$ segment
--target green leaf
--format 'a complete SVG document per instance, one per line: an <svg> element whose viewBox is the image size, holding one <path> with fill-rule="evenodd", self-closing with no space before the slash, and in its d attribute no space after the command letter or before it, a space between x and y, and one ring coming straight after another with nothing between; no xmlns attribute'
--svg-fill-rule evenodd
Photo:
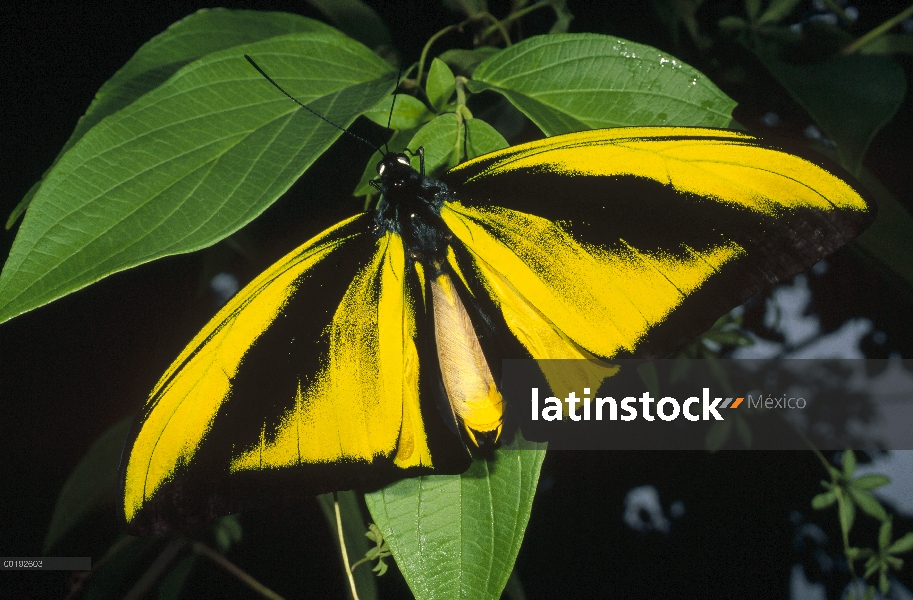
<svg viewBox="0 0 913 600"><path fill-rule="evenodd" d="M859 49L860 53L866 55L910 54L913 54L913 36L906 34L883 34Z"/></svg>
<svg viewBox="0 0 913 600"><path fill-rule="evenodd" d="M92 512L107 504L113 504L116 499L116 483L121 454L133 418L127 418L113 425L93 443L68 478L61 491L52 514L50 525L44 541L42 553L47 554L63 536Z"/></svg>
<svg viewBox="0 0 913 600"><path fill-rule="evenodd" d="M306 2L320 11L344 33L374 50L382 49L392 49L392 39L390 33L382 19L371 7L359 0L306 0Z"/></svg>
<svg viewBox="0 0 913 600"><path fill-rule="evenodd" d="M335 29L318 21L289 13L214 8L201 10L179 21L143 45L130 60L101 87L86 112L80 119L70 137L55 159L54 163L93 127L105 117L120 110L163 83L181 68L191 62L212 53L236 46L296 32L339 34ZM6 225L8 230L27 207L38 188L37 182L12 213Z"/></svg>
<svg viewBox="0 0 913 600"><path fill-rule="evenodd" d="M472 50L462 49L453 49L443 52L438 58L444 62L454 71L458 74L468 77L472 75L476 67L489 57L501 51L501 49L489 46L483 46Z"/></svg>
<svg viewBox="0 0 913 600"><path fill-rule="evenodd" d="M718 22L718 28L728 31L738 31L746 29L748 26L748 22L741 18L736 16L728 16L721 18Z"/></svg>
<svg viewBox="0 0 913 600"><path fill-rule="evenodd" d="M464 121L465 129L461 133L459 119L455 113L446 113L439 116L419 130L407 146L415 152L420 146L424 149L426 175L437 176L455 166L465 158L483 154L509 146L507 142L490 126L478 119L469 119ZM416 155L411 162L414 168L419 169L420 165L419 159Z"/></svg>
<svg viewBox="0 0 913 600"><path fill-rule="evenodd" d="M758 25L777 23L791 14L801 0L772 0L767 10L761 16L758 20Z"/></svg>
<svg viewBox="0 0 913 600"><path fill-rule="evenodd" d="M350 565L360 560L372 546L365 534L367 527L356 494L351 491L341 491L337 494L346 548ZM361 566L352 573L356 585L356 589L361 600L375 600L378 596L376 577L369 568ZM342 565L336 517L332 492L317 496L318 502L323 512L340 556L340 565ZM344 571L338 575L342 578L346 577Z"/></svg>
<svg viewBox="0 0 913 600"><path fill-rule="evenodd" d="M890 585L889 581L887 577L886 570L882 570L879 577L879 590L882 594L886 594L889 591Z"/></svg>
<svg viewBox="0 0 913 600"><path fill-rule="evenodd" d="M836 57L815 65L791 65L759 53L760 59L785 89L809 114L829 138L836 143L839 160L848 171L858 176L867 147L877 132L891 120L901 104L906 92L906 79L902 67L894 60L886 57L857 55Z"/></svg>
<svg viewBox="0 0 913 600"><path fill-rule="evenodd" d="M731 435L732 427L732 423L729 419L722 421L714 421L711 425L705 437L705 448L710 452L716 452L724 445Z"/></svg>
<svg viewBox="0 0 913 600"><path fill-rule="evenodd" d="M892 535L892 523L890 519L883 519L879 531L879 548L884 549L889 546Z"/></svg>
<svg viewBox="0 0 913 600"><path fill-rule="evenodd" d="M261 77L241 56L249 53L280 85L331 121L345 127L393 89L392 67L359 43L337 34L292 34L209 55L181 69L164 84L98 124L62 158L45 179L25 217L0 278L0 322L64 296L113 273L162 257L202 249L232 234L270 206L340 134L339 130L296 106Z"/></svg>
<svg viewBox="0 0 913 600"><path fill-rule="evenodd" d="M857 463L855 455L852 449L848 449L843 452L842 461L843 476L848 479L852 477L856 470Z"/></svg>
<svg viewBox="0 0 913 600"><path fill-rule="evenodd" d="M833 505L836 501L836 495L833 491L829 491L818 494L814 496L811 502L811 506L816 510L821 510Z"/></svg>
<svg viewBox="0 0 913 600"><path fill-rule="evenodd" d="M855 489L851 487L848 491L856 504L860 508L867 514L872 516L881 521L887 520L888 515L883 506L870 493Z"/></svg>
<svg viewBox="0 0 913 600"><path fill-rule="evenodd" d="M471 159L492 152L509 147L508 143L500 133L483 120L477 119L469 119L465 121L466 129L467 127L465 143L466 159Z"/></svg>
<svg viewBox="0 0 913 600"><path fill-rule="evenodd" d="M890 484L891 480L889 477L881 474L867 474L859 477L851 482L852 487L862 490L873 490L884 486Z"/></svg>
<svg viewBox="0 0 913 600"><path fill-rule="evenodd" d="M383 98L378 104L364 112L364 116L381 126L388 127L389 119L389 127L395 130L402 130L415 129L432 120L436 115L428 109L423 102L412 96L405 94L396 94ZM393 105L393 110L391 116L391 105Z"/></svg>
<svg viewBox="0 0 913 600"><path fill-rule="evenodd" d="M534 37L514 45L491 57L478 66L467 86L474 94L488 89L500 93L525 114L548 136L594 128L642 125L693 125L724 127L729 123L735 103L697 70L651 47L604 35L592 34L559 34Z"/></svg>
<svg viewBox="0 0 913 600"><path fill-rule="evenodd" d="M855 504L850 498L844 497L844 501L840 504L841 508L839 512L839 515L841 526L845 532L851 531L856 515Z"/></svg>
<svg viewBox="0 0 913 600"><path fill-rule="evenodd" d="M545 452L545 445L526 441L518 433L515 441L497 450L493 461L475 460L467 472L460 476L427 476L403 480L365 496L370 512L387 539L399 568L417 599L498 599L512 570L528 520L541 465Z"/></svg>
<svg viewBox="0 0 913 600"><path fill-rule="evenodd" d="M895 541L887 548L887 552L891 554L901 554L913 550L913 532L909 532Z"/></svg>
<svg viewBox="0 0 913 600"><path fill-rule="evenodd" d="M426 87L426 92L433 109L438 112L442 112L455 92L455 84L454 75L446 63L437 58L434 58L427 76Z"/></svg>

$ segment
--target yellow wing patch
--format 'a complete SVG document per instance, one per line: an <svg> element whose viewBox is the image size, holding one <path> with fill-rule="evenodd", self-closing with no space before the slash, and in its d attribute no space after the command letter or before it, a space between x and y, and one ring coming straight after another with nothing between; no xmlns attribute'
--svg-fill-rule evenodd
<svg viewBox="0 0 913 600"><path fill-rule="evenodd" d="M569 176L632 176L652 179L682 192L708 197L717 202L741 206L771 216L777 216L787 209L802 207L830 210L834 207L858 211L868 210L866 203L846 182L803 158L775 149L760 145L758 139L738 132L695 128L667 128L634 127L584 132L554 137L506 149L459 165L452 172L483 162L490 164L468 181L522 169L553 172Z"/></svg>
<svg viewBox="0 0 913 600"><path fill-rule="evenodd" d="M441 217L472 254L483 282L503 312L509 327L535 358L587 358L587 353L608 359L622 350L632 350L652 326L660 322L724 264L743 254L745 249L732 241L704 250L683 247L684 257L638 251L627 244L613 251L579 243L553 222L539 217L502 208L481 209L465 207L458 203L445 203Z"/></svg>
<svg viewBox="0 0 913 600"><path fill-rule="evenodd" d="M231 462L231 472L283 467L303 463L328 463L344 461L371 461L377 457L392 457L398 467L432 466L419 405L418 376L418 356L414 341L414 314L404 281L405 257L400 235L389 233L380 239L372 262L359 272L347 290L328 328L329 350L325 366L303 392L299 387L294 408L283 417L275 431L265 432L260 445L246 450Z"/></svg>
<svg viewBox="0 0 913 600"><path fill-rule="evenodd" d="M163 483L172 478L177 468L191 460L211 427L216 413L230 395L232 378L237 372L247 351L276 318L296 290L296 280L309 269L346 242L346 238L332 238L332 233L359 217L354 217L336 225L313 238L270 267L230 300L197 335L170 367L157 384L147 401L148 413L131 449L124 477L124 509L128 523L145 501L151 497Z"/></svg>

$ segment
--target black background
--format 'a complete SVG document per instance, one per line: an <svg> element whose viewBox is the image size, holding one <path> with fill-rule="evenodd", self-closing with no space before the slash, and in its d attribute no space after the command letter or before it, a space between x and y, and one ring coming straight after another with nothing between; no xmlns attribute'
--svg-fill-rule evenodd
<svg viewBox="0 0 913 600"><path fill-rule="evenodd" d="M326 224L359 208L349 195L370 152L343 138L296 186L243 232L254 254L248 260L224 250L167 258L115 276L0 326L0 555L38 556L58 491L89 445L112 424L133 413L171 360L216 309L205 286L214 264L237 274L243 283ZM550 453L516 569L529 597L785 597L791 564L810 557L792 544L795 527L787 517L792 509L821 524L833 538L840 535L833 512L813 513L808 505L825 473L810 453L562 453ZM109 2L85 4L24 3L2 14L2 172L0 212L4 219L54 158L98 88L148 39L201 6L182 3ZM773 109L784 121L777 133L798 139L810 120L738 45L714 53L723 64L702 63L686 38L678 50L646 2L570 3L576 17L571 30L612 34L669 50L702 70L740 104L735 117L756 131L760 114ZM344 597L344 583L323 517L314 502L289 515L245 515L245 538L228 556L285 597ZM867 316L888 336L886 344L863 343L873 357L895 351L913 357L909 289L889 281L850 248L834 257L827 277L812 278L816 308L827 330L854 316ZM876 138L865 162L908 207L913 195L910 167L913 162L913 114L909 93L899 114ZM385 20L406 63L417 59L421 46L433 32L460 19L431 1L369 2ZM621 522L624 494L634 485L655 484L665 505L680 498L687 508L670 535L634 533ZM69 535L54 554L101 556L116 534L113 506ZM0 573L0 596L63 598L67 591L67 573ZM191 577L185 597L246 597L250 592L233 578L202 562ZM891 1L866 5L857 31L867 31L897 10ZM708 2L698 15L709 32L720 15L738 13L740 3ZM320 17L301 3L225 3L228 7L282 10ZM393 571L382 580L382 597L409 597L401 577ZM0 255L6 256L16 231L0 233ZM756 301L748 322L759 323L762 303ZM845 574L827 580L833 598ZM549 18L529 23L529 31L548 27ZM380 131L358 122L357 130L376 137ZM910 520L899 520L894 531L913 530ZM910 586L909 565L900 577ZM739 78L734 64L749 74ZM911 62L903 62L910 80Z"/></svg>

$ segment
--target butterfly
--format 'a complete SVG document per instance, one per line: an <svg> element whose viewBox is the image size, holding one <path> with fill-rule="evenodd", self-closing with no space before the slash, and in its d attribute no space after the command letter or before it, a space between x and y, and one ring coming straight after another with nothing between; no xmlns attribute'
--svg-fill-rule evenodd
<svg viewBox="0 0 913 600"><path fill-rule="evenodd" d="M387 152L377 166L380 200L375 209L355 215L326 229L275 263L234 296L193 339L156 384L129 434L121 468L120 487L123 518L128 531L150 535L253 506L291 505L304 494L375 486L418 473L462 473L474 454L484 454L499 443L509 411L499 391L502 358L587 359L581 377L597 383L614 372L606 360L625 356L656 357L665 355L707 329L721 315L765 287L805 269L858 235L874 218L874 209L833 165L785 151L752 135L730 130L682 127L632 127L571 133L516 146L466 161L436 180L413 168L407 154ZM552 387L570 385L563 373L545 372Z"/></svg>

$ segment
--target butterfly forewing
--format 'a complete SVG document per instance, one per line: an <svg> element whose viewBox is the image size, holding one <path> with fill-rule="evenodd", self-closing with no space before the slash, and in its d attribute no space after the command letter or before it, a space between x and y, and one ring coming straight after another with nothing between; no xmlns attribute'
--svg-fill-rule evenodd
<svg viewBox="0 0 913 600"><path fill-rule="evenodd" d="M508 321L514 332L528 327L530 306L537 308L543 322L586 351L603 358L626 354L661 357L707 329L717 317L763 288L807 268L857 235L874 217L872 209L849 184L816 163L765 144L758 139L737 132L691 128L622 128L559 136L489 154L456 167L442 179L457 192L458 202L448 204L441 214L455 234L472 251L476 270L506 312L515 313ZM524 343L538 358L569 358L578 356L541 341Z"/></svg>

